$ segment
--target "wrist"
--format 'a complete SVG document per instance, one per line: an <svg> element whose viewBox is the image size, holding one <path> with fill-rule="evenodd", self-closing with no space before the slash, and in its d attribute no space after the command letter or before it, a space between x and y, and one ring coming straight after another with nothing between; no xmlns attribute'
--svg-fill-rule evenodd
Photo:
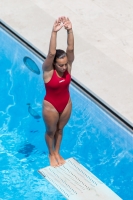
<svg viewBox="0 0 133 200"><path fill-rule="evenodd" d="M52 30L52 33L57 33L57 31Z"/></svg>
<svg viewBox="0 0 133 200"><path fill-rule="evenodd" d="M52 29L52 33L57 33L57 29L56 31L54 27Z"/></svg>
<svg viewBox="0 0 133 200"><path fill-rule="evenodd" d="M68 35L69 34L73 32L72 28L68 30L67 31Z"/></svg>

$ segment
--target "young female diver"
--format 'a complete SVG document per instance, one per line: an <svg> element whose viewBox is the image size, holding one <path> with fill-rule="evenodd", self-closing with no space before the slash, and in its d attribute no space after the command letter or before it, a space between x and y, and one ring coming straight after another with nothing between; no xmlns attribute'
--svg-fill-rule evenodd
<svg viewBox="0 0 133 200"><path fill-rule="evenodd" d="M51 35L48 54L46 59L42 66L43 70L43 77L45 85L46 91L46 95L43 102L43 118L46 126L46 130L45 139L48 147L49 153L50 165L54 167L60 166L66 162L59 153L60 146L62 138L63 130L64 127L68 121L70 117L72 105L69 93L69 86L71 79L71 73L72 63L74 60L74 39L71 21L66 17L63 16L58 18L54 23ZM57 33L63 26L67 32L67 48L66 52L62 50L56 50L56 43Z"/></svg>

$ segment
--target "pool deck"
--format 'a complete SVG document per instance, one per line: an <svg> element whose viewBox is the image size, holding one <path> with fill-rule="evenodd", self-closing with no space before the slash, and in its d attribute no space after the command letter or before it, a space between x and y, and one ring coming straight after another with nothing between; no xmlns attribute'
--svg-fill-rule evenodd
<svg viewBox="0 0 133 200"><path fill-rule="evenodd" d="M104 101L129 121L133 124L133 22L133 1L127 0L120 1L120 0L111 1L103 0L78 0L74 1L70 0L65 1L57 0L52 1L46 0L11 0L13 1L5 0L0 0L0 19L2 20L45 54L47 54L48 50L50 36L53 23L58 16L66 15L72 20L75 39L75 62L74 60L72 75L84 85L92 91ZM58 35L58 39L57 48L66 49L66 34L65 30L61 30Z"/></svg>

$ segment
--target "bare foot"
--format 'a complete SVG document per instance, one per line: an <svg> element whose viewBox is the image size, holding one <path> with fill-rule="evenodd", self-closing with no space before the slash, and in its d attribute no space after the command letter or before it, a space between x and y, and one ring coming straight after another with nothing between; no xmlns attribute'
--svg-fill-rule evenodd
<svg viewBox="0 0 133 200"><path fill-rule="evenodd" d="M59 166L63 165L65 162L65 160L61 157L59 153L55 153L55 157L57 161Z"/></svg>
<svg viewBox="0 0 133 200"><path fill-rule="evenodd" d="M49 154L50 166L54 167L58 167L59 165L59 163L58 163L56 158L55 155L53 155Z"/></svg>

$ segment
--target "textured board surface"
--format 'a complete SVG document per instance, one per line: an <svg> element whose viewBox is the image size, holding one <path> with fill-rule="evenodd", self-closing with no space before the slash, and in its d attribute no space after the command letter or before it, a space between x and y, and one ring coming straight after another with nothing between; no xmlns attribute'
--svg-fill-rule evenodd
<svg viewBox="0 0 133 200"><path fill-rule="evenodd" d="M39 172L42 175L55 187L69 200L117 200L121 200L121 198L110 189L94 175L88 170L74 159L72 158L68 158L70 159L67 159L65 164L59 167L55 168L49 166L45 168L40 169Z"/></svg>

